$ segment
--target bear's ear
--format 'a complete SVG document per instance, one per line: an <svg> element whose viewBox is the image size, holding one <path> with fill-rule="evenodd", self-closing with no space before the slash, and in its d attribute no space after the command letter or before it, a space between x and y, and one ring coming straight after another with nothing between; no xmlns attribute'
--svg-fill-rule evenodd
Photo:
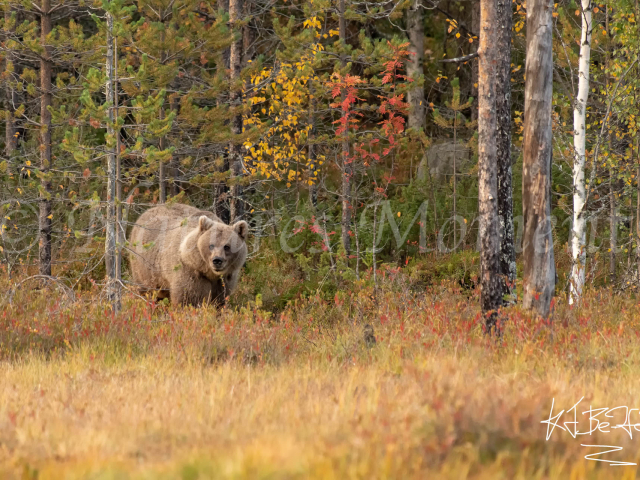
<svg viewBox="0 0 640 480"><path fill-rule="evenodd" d="M249 226L247 222L243 220L236 222L233 226L234 230L242 240L246 240L246 238L248 234Z"/></svg>
<svg viewBox="0 0 640 480"><path fill-rule="evenodd" d="M214 222L214 221L209 218L208 217L203 215L204 216L200 216L199 221L199 228L200 232L203 232L209 229L213 226Z"/></svg>

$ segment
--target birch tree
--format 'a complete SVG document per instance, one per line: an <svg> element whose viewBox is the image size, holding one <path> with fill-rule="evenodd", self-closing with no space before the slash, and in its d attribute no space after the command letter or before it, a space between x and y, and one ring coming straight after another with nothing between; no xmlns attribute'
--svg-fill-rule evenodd
<svg viewBox="0 0 640 480"><path fill-rule="evenodd" d="M573 225L571 242L573 263L571 276L569 304L574 304L582 294L585 278L586 242L586 229L585 206L586 195L585 182L586 121L586 112L589 90L589 79L591 44L592 28L592 7L591 0L581 0L582 20L578 77L578 92L574 107L574 155L573 178Z"/></svg>

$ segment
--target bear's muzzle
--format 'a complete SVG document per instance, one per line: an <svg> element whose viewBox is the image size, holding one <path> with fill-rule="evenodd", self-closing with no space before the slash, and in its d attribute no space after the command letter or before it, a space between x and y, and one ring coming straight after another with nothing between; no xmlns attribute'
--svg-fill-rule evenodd
<svg viewBox="0 0 640 480"><path fill-rule="evenodd" d="M225 264L224 258L220 257L214 257L212 261L213 265L213 269L217 272L221 272L224 268Z"/></svg>

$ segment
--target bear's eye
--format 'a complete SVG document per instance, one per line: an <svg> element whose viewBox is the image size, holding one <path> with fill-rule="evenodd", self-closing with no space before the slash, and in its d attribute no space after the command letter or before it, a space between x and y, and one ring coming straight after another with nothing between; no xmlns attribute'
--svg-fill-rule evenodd
<svg viewBox="0 0 640 480"><path fill-rule="evenodd" d="M210 252L211 251L214 249L214 245L209 245Z"/></svg>
<svg viewBox="0 0 640 480"><path fill-rule="evenodd" d="M225 245L224 248L225 251L228 252L230 251L230 245Z"/></svg>

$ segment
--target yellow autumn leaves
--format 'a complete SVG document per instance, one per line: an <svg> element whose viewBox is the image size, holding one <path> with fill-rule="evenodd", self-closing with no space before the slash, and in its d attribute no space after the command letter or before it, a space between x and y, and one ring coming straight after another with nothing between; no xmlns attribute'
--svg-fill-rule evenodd
<svg viewBox="0 0 640 480"><path fill-rule="evenodd" d="M309 139L312 127L309 119L312 99L312 83L317 79L313 66L314 57L323 50L322 44L316 43L311 46L310 51L297 62L281 62L272 68L266 68L251 78L252 87L256 94L249 100L253 111L244 121L245 127L258 127L262 132L260 140L256 142L248 141L244 144L246 151L245 162L250 172L255 175L287 181L288 188L294 182L304 181L309 185L313 185L316 181L319 166L323 164L324 157L310 158L309 151ZM316 30L316 38L322 23L314 17L304 21L304 27Z"/></svg>

